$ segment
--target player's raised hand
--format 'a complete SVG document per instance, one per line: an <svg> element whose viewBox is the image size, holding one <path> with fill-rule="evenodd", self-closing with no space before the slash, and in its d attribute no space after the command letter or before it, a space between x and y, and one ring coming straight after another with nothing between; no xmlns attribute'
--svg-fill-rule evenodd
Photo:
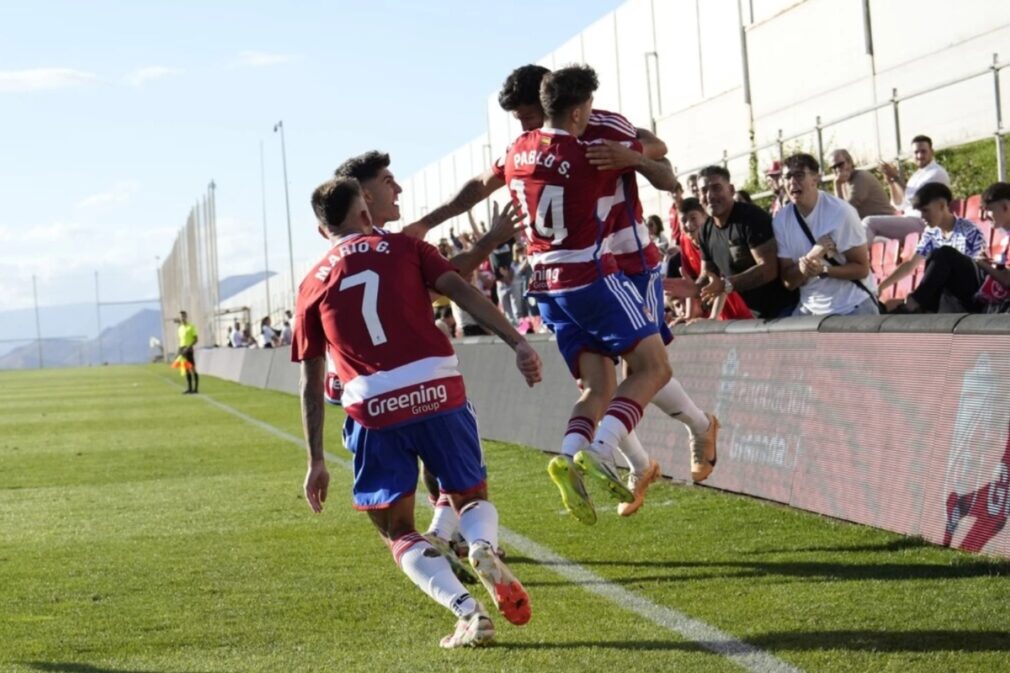
<svg viewBox="0 0 1010 673"><path fill-rule="evenodd" d="M491 226L485 235L497 246L503 244L513 238L519 233L520 227L521 217L511 201L505 205L504 209L500 209L497 201L494 205L491 222Z"/></svg>
<svg viewBox="0 0 1010 673"><path fill-rule="evenodd" d="M304 492L308 503L313 512L320 513L327 496L330 477L325 465L322 461L316 462L311 463L307 473L304 485Z"/></svg>
<svg viewBox="0 0 1010 673"><path fill-rule="evenodd" d="M586 156L590 164L601 170L620 170L639 166L644 158L642 154L620 142L606 140L601 144L594 144L587 148Z"/></svg>
<svg viewBox="0 0 1010 673"><path fill-rule="evenodd" d="M542 363L538 354L527 341L521 341L515 348L517 368L524 377L528 386L531 387L542 380Z"/></svg>

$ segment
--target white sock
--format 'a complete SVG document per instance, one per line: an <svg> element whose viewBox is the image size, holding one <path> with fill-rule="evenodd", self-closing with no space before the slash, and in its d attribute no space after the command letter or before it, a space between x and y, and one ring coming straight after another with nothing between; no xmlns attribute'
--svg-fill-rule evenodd
<svg viewBox="0 0 1010 673"><path fill-rule="evenodd" d="M589 418L582 416L570 418L562 443L561 450L564 455L571 458L579 451L585 449L591 442L595 429L595 423Z"/></svg>
<svg viewBox="0 0 1010 673"><path fill-rule="evenodd" d="M476 601L455 576L447 560L416 532L412 532L398 538L392 542L391 549L400 568L424 593L459 617L469 614L476 609Z"/></svg>
<svg viewBox="0 0 1010 673"><path fill-rule="evenodd" d="M623 397L615 397L610 403L597 429L592 446L593 450L606 459L613 460L615 451L621 443L639 422L642 412L641 406L629 398Z"/></svg>
<svg viewBox="0 0 1010 673"><path fill-rule="evenodd" d="M649 466L649 457L637 436L635 432L631 431L618 443L618 450L624 457L630 467L633 474L637 475L641 475L645 473Z"/></svg>
<svg viewBox="0 0 1010 673"><path fill-rule="evenodd" d="M496 508L491 502L484 500L476 500L463 507L459 515L459 530L462 536L471 546L477 541L483 540L489 543L493 549L498 550L498 514Z"/></svg>
<svg viewBox="0 0 1010 673"><path fill-rule="evenodd" d="M449 501L448 497L443 495L438 500L434 505L434 512L426 534L434 535L450 542L458 527L458 516Z"/></svg>
<svg viewBox="0 0 1010 673"><path fill-rule="evenodd" d="M698 434L706 432L709 428L709 419L701 409L693 402L677 379L672 377L669 381L653 398L652 403L668 415L685 424L693 433Z"/></svg>

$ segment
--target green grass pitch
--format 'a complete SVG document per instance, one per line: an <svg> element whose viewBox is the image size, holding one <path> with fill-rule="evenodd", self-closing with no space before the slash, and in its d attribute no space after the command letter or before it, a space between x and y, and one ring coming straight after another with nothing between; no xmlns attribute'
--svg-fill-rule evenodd
<svg viewBox="0 0 1010 673"><path fill-rule="evenodd" d="M496 616L499 643L487 649L443 652L436 641L452 630L453 617L418 592L398 570L364 515L349 508L350 473L333 464L330 499L323 515L312 516L300 492L306 459L299 448L195 397L179 395L179 377L163 366L0 373L0 671L94 673L493 671L567 672L743 671L737 664L593 593L513 550L508 560L531 594L535 617L521 629ZM602 494L597 501L601 521L589 529L563 515L540 452L514 445L486 442L491 491L504 525L641 597L698 619L780 658L800 670L811 672L1010 672L1010 562L939 549L924 542L710 489L668 485L654 487L641 515L622 521ZM203 377L203 394L291 434L301 434L296 398ZM327 450L342 457L339 411L328 413ZM419 506L419 528L426 526L429 515Z"/></svg>

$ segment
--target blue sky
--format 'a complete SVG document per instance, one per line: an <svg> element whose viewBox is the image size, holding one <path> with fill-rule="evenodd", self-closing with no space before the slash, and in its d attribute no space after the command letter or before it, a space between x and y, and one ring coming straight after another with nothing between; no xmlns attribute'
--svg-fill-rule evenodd
<svg viewBox="0 0 1010 673"><path fill-rule="evenodd" d="M392 152L395 172L403 177L480 134L485 128L485 101L513 67L536 60L622 3L618 0L419 2L385 0L313 2L0 2L0 311L31 306L31 275L38 275L41 305L94 301L94 270L100 273L103 301L121 301L156 297L156 256L166 257L189 209L213 178L216 182L221 276L262 269L259 140L265 144L270 268L286 269L287 250L279 140L271 126L283 118L286 131L296 261L317 257L320 247L308 205L309 193L343 158L374 147Z"/></svg>

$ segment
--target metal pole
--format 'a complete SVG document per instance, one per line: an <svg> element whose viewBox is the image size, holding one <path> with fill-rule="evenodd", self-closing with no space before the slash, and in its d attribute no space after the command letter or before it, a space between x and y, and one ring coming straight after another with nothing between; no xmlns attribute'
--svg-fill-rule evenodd
<svg viewBox="0 0 1010 673"><path fill-rule="evenodd" d="M895 132L896 152L896 161L899 172L903 177L904 173L900 157L901 147L900 118L898 106L898 98L897 89L893 87L892 92L892 100L891 98L893 112Z"/></svg>
<svg viewBox="0 0 1010 673"><path fill-rule="evenodd" d="M261 175L262 220L264 241L264 272L266 299L267 315L271 315L269 280L269 268L266 203L265 169L263 141L261 139L259 145L260 153Z"/></svg>
<svg viewBox="0 0 1010 673"><path fill-rule="evenodd" d="M101 366L104 358L102 347L102 331L100 307L99 282L99 275L96 269L95 274L96 309L97 326L98 332L97 340L98 352L98 365Z"/></svg>
<svg viewBox="0 0 1010 673"><path fill-rule="evenodd" d="M816 131L817 148L818 156L818 160L823 172L824 162L823 135L823 131L821 123L821 116L817 115L816 118L816 123L815 127Z"/></svg>
<svg viewBox="0 0 1010 673"><path fill-rule="evenodd" d="M296 282L294 273L290 207L288 181L286 165L286 148L283 121L278 121L274 128L274 132L280 132L282 151L282 160L284 180L284 186L287 220L289 251L289 266L291 294L290 304L293 308L296 299L295 284Z"/></svg>
<svg viewBox="0 0 1010 673"><path fill-rule="evenodd" d="M994 53L992 68L994 83L996 122L995 138L997 158L998 181L1006 181L1006 160L1004 143L1002 133L1003 126L1002 119L1001 91L1000 87L998 61L998 53Z"/></svg>
<svg viewBox="0 0 1010 673"><path fill-rule="evenodd" d="M650 64L650 57L656 54L656 52L647 52L644 54L645 60L646 82L650 129L655 134L656 132L656 125L654 108L653 104L652 87L652 80Z"/></svg>
<svg viewBox="0 0 1010 673"><path fill-rule="evenodd" d="M39 309L38 305L36 277L33 273L32 279L35 317L37 337L39 367L41 370L44 366L43 359L43 345L41 333Z"/></svg>
<svg viewBox="0 0 1010 673"><path fill-rule="evenodd" d="M728 150L724 149L723 151L722 164L723 167L728 169Z"/></svg>
<svg viewBox="0 0 1010 673"><path fill-rule="evenodd" d="M156 262L157 266L156 271L158 286L159 308L159 314L161 329L161 348L163 359L166 347L165 324L165 310L163 293L162 276L160 257L156 257Z"/></svg>

